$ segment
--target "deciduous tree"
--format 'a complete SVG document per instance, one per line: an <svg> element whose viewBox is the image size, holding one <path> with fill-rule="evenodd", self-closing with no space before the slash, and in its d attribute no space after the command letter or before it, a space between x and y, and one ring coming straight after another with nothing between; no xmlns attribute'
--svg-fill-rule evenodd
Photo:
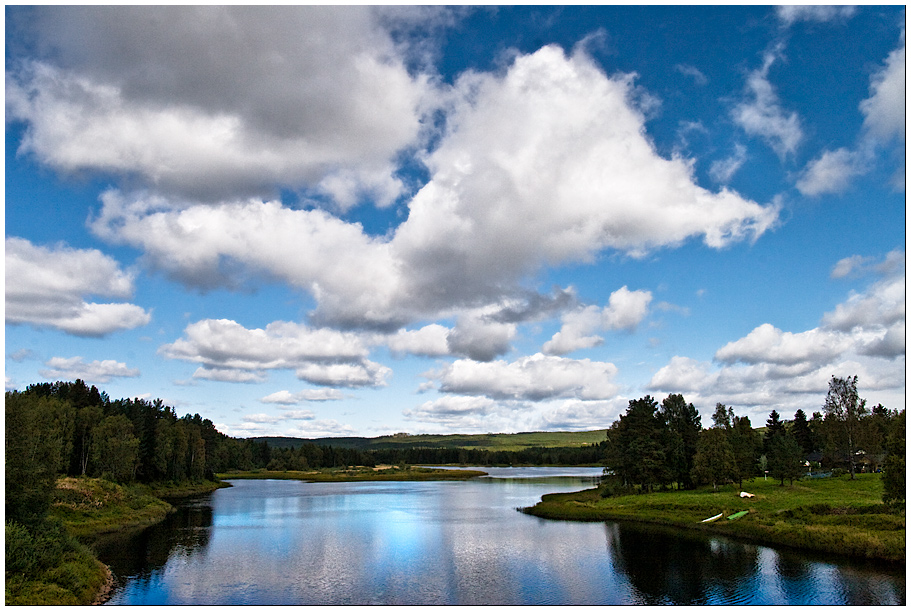
<svg viewBox="0 0 911 611"><path fill-rule="evenodd" d="M133 433L133 426L127 417L120 415L106 417L98 426L93 442L93 454L96 466L102 476L107 477L116 482L125 482L133 479L139 458L139 440Z"/></svg>
<svg viewBox="0 0 911 611"><path fill-rule="evenodd" d="M29 525L37 524L42 521L49 507L58 471L61 467L64 432L60 429L59 412L65 409L66 404L54 397L29 395L16 392L7 392L5 396L5 518Z"/></svg>
<svg viewBox="0 0 911 611"><path fill-rule="evenodd" d="M832 377L829 383L829 388L824 407L826 417L834 423L832 439L837 448L849 463L850 475L853 481L855 473L855 463L860 424L860 420L866 412L866 400L859 398L857 390L857 376L843 378Z"/></svg>
<svg viewBox="0 0 911 611"><path fill-rule="evenodd" d="M800 476L801 450L793 436L786 432L772 436L770 442L768 456L768 465L771 476L776 479L780 479L782 487L786 478L793 486L793 480Z"/></svg>
<svg viewBox="0 0 911 611"><path fill-rule="evenodd" d="M734 454L727 436L727 432L722 427L713 427L701 432L698 440L692 475L694 480L698 482L712 483L713 489L717 490L718 485L736 476L736 467Z"/></svg>

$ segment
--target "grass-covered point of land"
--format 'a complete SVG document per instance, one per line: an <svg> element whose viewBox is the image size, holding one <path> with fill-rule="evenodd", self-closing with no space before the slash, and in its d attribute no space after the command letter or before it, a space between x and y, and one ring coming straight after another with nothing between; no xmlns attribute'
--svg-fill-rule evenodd
<svg viewBox="0 0 911 611"><path fill-rule="evenodd" d="M388 481L439 481L464 480L486 475L484 471L449 469L438 469L410 466L385 466L341 468L301 471L278 471L260 470L219 473L219 479L285 479L318 482Z"/></svg>
<svg viewBox="0 0 911 611"><path fill-rule="evenodd" d="M721 486L716 493L710 488L691 491L672 491L602 497L598 489L545 495L538 504L523 511L530 514L552 519L596 521L607 520L624 520L672 526L749 539L759 543L867 558L900 561L905 559L905 511L896 512L882 501L882 482L879 474L858 474L853 482L846 476L795 481L793 485L780 486L778 481L758 479L744 484L744 490L756 495L751 498L741 498L736 485ZM722 518L708 524L701 521L723 512ZM748 513L735 521L726 518L744 510Z"/></svg>
<svg viewBox="0 0 911 611"><path fill-rule="evenodd" d="M63 523L71 534L78 537L85 537L129 528L147 526L161 521L173 508L170 504L154 495L147 487L136 485L122 486L103 479L66 477L58 479L49 514Z"/></svg>

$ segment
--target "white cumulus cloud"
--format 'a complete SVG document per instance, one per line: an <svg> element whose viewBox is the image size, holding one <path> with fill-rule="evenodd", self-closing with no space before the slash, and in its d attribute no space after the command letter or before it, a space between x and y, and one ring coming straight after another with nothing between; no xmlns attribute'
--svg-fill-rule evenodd
<svg viewBox="0 0 911 611"><path fill-rule="evenodd" d="M903 265L897 265L898 253L889 253L881 264L872 266L867 258L847 259L838 263L846 268L860 265L884 275L860 293L852 293L833 310L824 314L818 327L802 332L783 331L770 324L760 325L743 338L730 342L716 351L714 364L677 355L654 374L647 387L654 391L687 393L687 398L708 409L717 402L749 408L754 415L767 414L769 410L790 411L800 408L808 412L821 410L830 376L858 375L868 396L874 401L893 406L904 403L905 375L905 294Z"/></svg>
<svg viewBox="0 0 911 611"><path fill-rule="evenodd" d="M593 347L603 343L603 338L593 334L597 329L633 331L648 313L648 306L652 299L652 292L641 290L631 291L624 286L611 294L608 305L602 308L595 306L589 306L570 311L563 315L561 329L542 347L543 353L561 355L575 350Z"/></svg>
<svg viewBox="0 0 911 611"><path fill-rule="evenodd" d="M54 328L73 335L99 337L145 325L150 321L151 315L141 307L127 303L98 303L85 301L91 296L127 299L133 295L134 274L122 270L116 260L94 249L74 249L61 244L50 247L35 245L23 238L7 237L6 242L6 283L5 288L6 322Z"/></svg>
<svg viewBox="0 0 911 611"><path fill-rule="evenodd" d="M38 372L47 379L60 380L70 380L81 379L90 383L109 383L113 378L124 377L137 377L141 374L138 369L131 369L126 364L112 360L108 360L85 362L84 358L79 356L70 358L54 357L44 363L47 368Z"/></svg>
<svg viewBox="0 0 911 611"><path fill-rule="evenodd" d="M199 363L201 367L194 373L194 378L239 382L264 382L267 370L294 370L298 378L318 385L359 386L381 386L392 371L366 359L369 352L363 339L358 334L282 321L273 322L262 329L249 329L232 320L206 319L186 326L185 336L161 347L158 352L167 358Z"/></svg>
<svg viewBox="0 0 911 611"><path fill-rule="evenodd" d="M531 55L519 55L503 74L466 73L457 81L448 97L446 128L436 148L425 157L431 180L410 200L407 218L388 236L371 237L360 227L320 210L291 209L277 202L249 200L206 205L172 201L144 193L108 192L91 228L101 238L142 248L148 263L193 286L236 286L251 272L263 272L313 295L319 303L312 319L323 324L396 330L416 320L497 304L521 292L520 283L546 265L586 261L607 248L637 256L699 237L713 249L756 238L778 222L778 206L756 204L727 189L714 193L697 186L689 160L662 158L645 135L644 114L635 106L633 76L608 77L582 52L567 57L558 47L546 47Z"/></svg>
<svg viewBox="0 0 911 611"><path fill-rule="evenodd" d="M419 137L427 77L409 74L399 48L381 24L379 12L369 7L215 7L67 6L35 9L20 35L32 38L36 57L9 66L6 91L8 117L29 124L19 151L33 153L45 163L65 171L90 169L142 176L149 185L207 199L236 193L272 193L276 185L301 186L319 183L345 207L356 202L358 190L379 193L381 202L396 198L403 187L392 175L394 155ZM363 186L352 191L341 184L361 174Z"/></svg>
<svg viewBox="0 0 911 611"><path fill-rule="evenodd" d="M588 359L576 360L561 357L544 355L539 353L510 362L500 360L486 363L461 359L445 366L440 371L424 374L438 382L440 391L451 394L461 395L484 396L497 400L539 401L556 398L574 398L588 400L613 398L618 388L612 381L617 372L616 366L609 362L592 361Z"/></svg>
<svg viewBox="0 0 911 611"><path fill-rule="evenodd" d="M860 109L864 116L864 126L874 136L882 140L887 140L896 137L903 141L905 137L905 110L906 106L905 85L905 47L903 35L901 47L891 52L885 62L885 66L871 77L870 92L871 96L860 103Z"/></svg>

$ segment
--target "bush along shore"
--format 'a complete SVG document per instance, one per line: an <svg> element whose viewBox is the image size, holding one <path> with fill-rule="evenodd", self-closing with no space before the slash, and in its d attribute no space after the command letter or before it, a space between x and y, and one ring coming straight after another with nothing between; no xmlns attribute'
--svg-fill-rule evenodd
<svg viewBox="0 0 911 611"><path fill-rule="evenodd" d="M795 481L792 486L780 486L778 481L758 479L744 484L744 489L754 496L743 497L738 486L728 485L695 490L618 494L608 481L598 488L572 493L547 494L534 506L521 509L524 513L551 519L589 521L630 521L667 526L744 539L761 544L894 562L905 562L905 514L903 505L895 506L882 503L882 484L879 474L859 474L853 482L846 476Z"/></svg>
<svg viewBox="0 0 911 611"><path fill-rule="evenodd" d="M47 518L40 523L28 528L16 522L7 521L5 526L6 566L5 604L10 605L76 605L97 604L105 601L113 584L113 578L108 568L97 559L91 549L91 542L103 534L150 526L162 520L175 509L165 499L175 499L211 491L230 484L214 481L170 483L119 485L103 479L64 477L57 480Z"/></svg>

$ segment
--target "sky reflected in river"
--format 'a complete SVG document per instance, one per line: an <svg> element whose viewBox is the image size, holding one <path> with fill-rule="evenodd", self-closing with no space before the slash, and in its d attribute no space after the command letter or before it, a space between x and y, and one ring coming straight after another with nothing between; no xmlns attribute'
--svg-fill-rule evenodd
<svg viewBox="0 0 911 611"><path fill-rule="evenodd" d="M515 509L535 503L544 493L582 489L591 483L569 478L482 479L468 482L404 482L314 483L244 480L186 505L167 522L129 538L115 538L98 546L100 557L112 567L118 583L110 604L437 604L442 605L521 604L904 604L904 573L860 565L825 562L744 543L631 525L549 521L519 513Z"/></svg>

